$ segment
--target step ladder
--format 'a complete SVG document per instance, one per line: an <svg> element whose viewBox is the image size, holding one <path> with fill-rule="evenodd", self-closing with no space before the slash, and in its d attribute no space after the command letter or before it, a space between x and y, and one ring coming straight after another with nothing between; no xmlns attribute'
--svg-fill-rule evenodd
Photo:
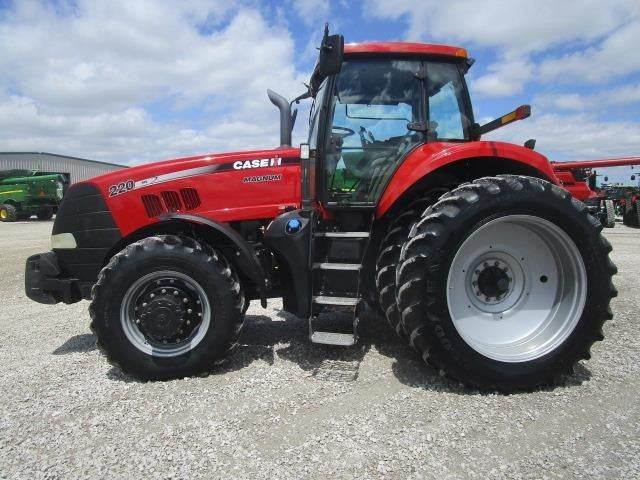
<svg viewBox="0 0 640 480"><path fill-rule="evenodd" d="M314 232L313 239L312 313L308 320L310 342L320 344L346 346L354 346L358 340L358 317L362 304L360 288L360 273L365 252L369 242L370 232L364 231L342 231L329 230Z"/></svg>

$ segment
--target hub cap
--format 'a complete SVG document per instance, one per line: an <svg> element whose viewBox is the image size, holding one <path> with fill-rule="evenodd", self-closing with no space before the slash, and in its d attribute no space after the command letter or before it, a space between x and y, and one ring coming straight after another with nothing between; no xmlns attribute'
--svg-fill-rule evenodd
<svg viewBox="0 0 640 480"><path fill-rule="evenodd" d="M124 295L120 314L123 331L130 342L137 348L145 353L158 357L171 357L183 354L193 349L204 337L210 324L211 312L209 301L202 287L192 278L180 272L170 271L158 271L146 275L134 282Z"/></svg>
<svg viewBox="0 0 640 480"><path fill-rule="evenodd" d="M585 266L579 251L574 242L561 228L542 218L525 215L510 215L493 220L474 231L460 247L452 262L447 281L447 299L449 312L455 328L468 345L486 357L503 362L525 362L544 356L560 346L572 332L580 319L586 298L587 283Z"/></svg>

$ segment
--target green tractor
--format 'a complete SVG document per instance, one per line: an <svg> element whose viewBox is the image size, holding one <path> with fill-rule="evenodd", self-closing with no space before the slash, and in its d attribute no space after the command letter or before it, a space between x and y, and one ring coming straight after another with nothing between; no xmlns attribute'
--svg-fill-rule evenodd
<svg viewBox="0 0 640 480"><path fill-rule="evenodd" d="M50 220L56 212L70 181L66 174L59 173L39 172L31 170L12 170L0 172L0 221L5 222L27 219L34 215L41 220Z"/></svg>

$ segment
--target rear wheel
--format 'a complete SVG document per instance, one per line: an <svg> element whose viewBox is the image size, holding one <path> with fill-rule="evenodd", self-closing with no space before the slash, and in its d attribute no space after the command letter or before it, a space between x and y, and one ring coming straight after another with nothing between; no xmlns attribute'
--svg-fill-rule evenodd
<svg viewBox="0 0 640 480"><path fill-rule="evenodd" d="M623 224L629 226L634 226L635 222L637 218L634 214L634 202L631 197L627 196L625 199L623 215Z"/></svg>
<svg viewBox="0 0 640 480"><path fill-rule="evenodd" d="M16 221L18 217L17 210L15 206L10 204L2 204L0 207L0 221L5 222L11 222Z"/></svg>
<svg viewBox="0 0 640 480"><path fill-rule="evenodd" d="M603 212L603 221L604 219L603 225L608 228L612 228L615 227L615 212L614 203L612 199L607 199L602 201L601 207Z"/></svg>
<svg viewBox="0 0 640 480"><path fill-rule="evenodd" d="M600 234L601 226L582 203L572 199L567 192L545 181L528 177L501 176L481 179L452 191L427 210L411 231L400 257L397 300L412 346L441 372L476 387L506 391L553 383L557 375L571 372L575 363L590 356L589 350L594 341L602 339L602 323L611 316L609 301L617 293L610 280L617 268L607 259L611 246Z"/></svg>
<svg viewBox="0 0 640 480"><path fill-rule="evenodd" d="M384 315L392 329L402 338L407 338L402 327L400 313L396 301L396 267L399 261L401 248L407 239L410 230L427 206L434 203L440 195L446 193L448 189L439 189L431 192L427 195L411 202L408 206L390 225L386 235L381 243L376 264L376 285L378 293L379 303Z"/></svg>
<svg viewBox="0 0 640 480"><path fill-rule="evenodd" d="M159 236L144 239L129 246L115 256L101 272L92 292L91 314L92 326L101 347L112 364L119 366L123 372L145 379L166 379L208 372L214 364L222 360L236 343L242 326L245 301L240 283L232 268L220 254L189 239L173 236Z"/></svg>

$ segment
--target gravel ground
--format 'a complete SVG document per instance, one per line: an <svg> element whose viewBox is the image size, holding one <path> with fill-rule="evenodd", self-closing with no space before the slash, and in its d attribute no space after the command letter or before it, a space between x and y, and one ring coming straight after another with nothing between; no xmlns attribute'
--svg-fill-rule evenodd
<svg viewBox="0 0 640 480"><path fill-rule="evenodd" d="M619 225L605 233L614 245L613 257L621 273L614 279L620 293L613 303L615 317L605 328L606 339L592 348L593 358L555 389L508 395L482 394L445 380L429 369L386 329L371 319L358 349L321 348L307 343L305 322L278 311L281 302L271 300L266 311L253 301L239 347L220 370L205 378L189 378L167 382L139 383L109 366L95 347L89 328L88 304L45 306L26 300L23 291L24 259L29 255L47 250L51 222L0 224L0 250L3 254L0 324L0 478L290 478L585 478L640 478L640 404L637 397L640 384L640 346L638 278L640 274L640 231Z"/></svg>

